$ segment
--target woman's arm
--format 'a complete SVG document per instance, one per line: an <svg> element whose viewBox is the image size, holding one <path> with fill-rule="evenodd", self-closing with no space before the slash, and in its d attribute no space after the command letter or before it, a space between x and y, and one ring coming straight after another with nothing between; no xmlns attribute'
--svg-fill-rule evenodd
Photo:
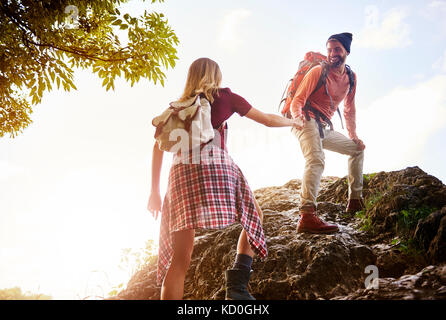
<svg viewBox="0 0 446 320"><path fill-rule="evenodd" d="M261 111L253 107L252 107L245 116L251 119L268 127L288 127L292 126L302 130L303 126L303 122L301 118L291 119L286 118L282 116L274 114L268 114Z"/></svg>
<svg viewBox="0 0 446 320"><path fill-rule="evenodd" d="M153 148L152 161L152 171L151 192L149 198L147 209L151 212L155 219L157 219L158 215L161 211L162 202L160 194L160 179L163 157L163 151L159 149L157 141L155 143Z"/></svg>

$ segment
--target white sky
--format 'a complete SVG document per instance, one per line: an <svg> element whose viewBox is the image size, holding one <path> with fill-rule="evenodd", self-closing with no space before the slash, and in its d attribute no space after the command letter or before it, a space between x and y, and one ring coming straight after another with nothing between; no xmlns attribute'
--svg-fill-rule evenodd
<svg viewBox="0 0 446 320"><path fill-rule="evenodd" d="M158 237L158 225L145 209L149 192L151 153L154 131L150 120L181 94L189 65L196 58L207 56L217 61L222 69L224 85L246 98L255 107L270 114L275 112L286 82L295 73L298 63L307 51L325 52L325 42L330 34L348 31L353 33L352 51L347 61L359 77L356 101L358 135L367 145L364 172L397 170L416 165L445 182L446 176L444 143L446 135L446 1L324 1L311 5L294 1L194 1L168 0L163 4L135 1L125 7L132 13L142 12L147 7L165 13L181 42L178 48L179 61L173 70L168 70L165 88L143 80L132 88L122 80L117 82L115 91L106 92L101 83L89 70L77 71L74 79L78 90L74 92L54 91L46 94L41 104L35 108L32 125L15 139L0 139L0 288L19 286L26 290L39 291L60 299L80 298L109 291L111 286L128 280L129 272L118 268L123 248L141 248L147 239ZM292 179L301 177L304 164L297 141L286 128L270 129L235 115L229 120L229 151L246 176L253 190L264 186L281 185ZM347 157L327 152L325 175L346 176ZM166 188L169 160L164 163L162 189ZM342 130L336 114L334 120L336 129Z"/></svg>

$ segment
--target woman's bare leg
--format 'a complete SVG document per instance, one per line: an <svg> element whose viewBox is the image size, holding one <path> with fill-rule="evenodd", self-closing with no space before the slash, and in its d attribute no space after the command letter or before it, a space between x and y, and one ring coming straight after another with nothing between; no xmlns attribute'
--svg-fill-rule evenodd
<svg viewBox="0 0 446 320"><path fill-rule="evenodd" d="M190 264L194 243L195 230L193 229L174 232L174 251L171 264L168 270L161 289L161 300L179 300L183 298L184 290L184 284L185 276Z"/></svg>

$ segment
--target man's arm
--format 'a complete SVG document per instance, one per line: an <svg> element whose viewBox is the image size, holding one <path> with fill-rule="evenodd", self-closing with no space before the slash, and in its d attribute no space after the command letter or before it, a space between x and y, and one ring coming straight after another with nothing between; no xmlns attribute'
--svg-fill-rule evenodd
<svg viewBox="0 0 446 320"><path fill-rule="evenodd" d="M303 117L302 110L308 98L312 93L316 87L322 72L322 66L316 66L311 69L304 77L297 90L295 94L290 107L292 116L294 118Z"/></svg>

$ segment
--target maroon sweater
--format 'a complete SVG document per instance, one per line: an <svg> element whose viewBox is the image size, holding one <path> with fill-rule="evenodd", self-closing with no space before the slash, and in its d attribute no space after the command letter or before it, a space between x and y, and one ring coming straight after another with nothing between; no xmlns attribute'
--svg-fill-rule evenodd
<svg viewBox="0 0 446 320"><path fill-rule="evenodd" d="M241 116L245 116L249 111L252 107L244 98L234 93L228 88L222 88L218 90L218 95L214 95L214 100L211 104L211 121L214 129L218 129L224 121L228 119L236 112ZM227 136L227 130L225 130L221 140L221 145L224 150L225 148L225 143ZM227 124L224 128L227 129Z"/></svg>

